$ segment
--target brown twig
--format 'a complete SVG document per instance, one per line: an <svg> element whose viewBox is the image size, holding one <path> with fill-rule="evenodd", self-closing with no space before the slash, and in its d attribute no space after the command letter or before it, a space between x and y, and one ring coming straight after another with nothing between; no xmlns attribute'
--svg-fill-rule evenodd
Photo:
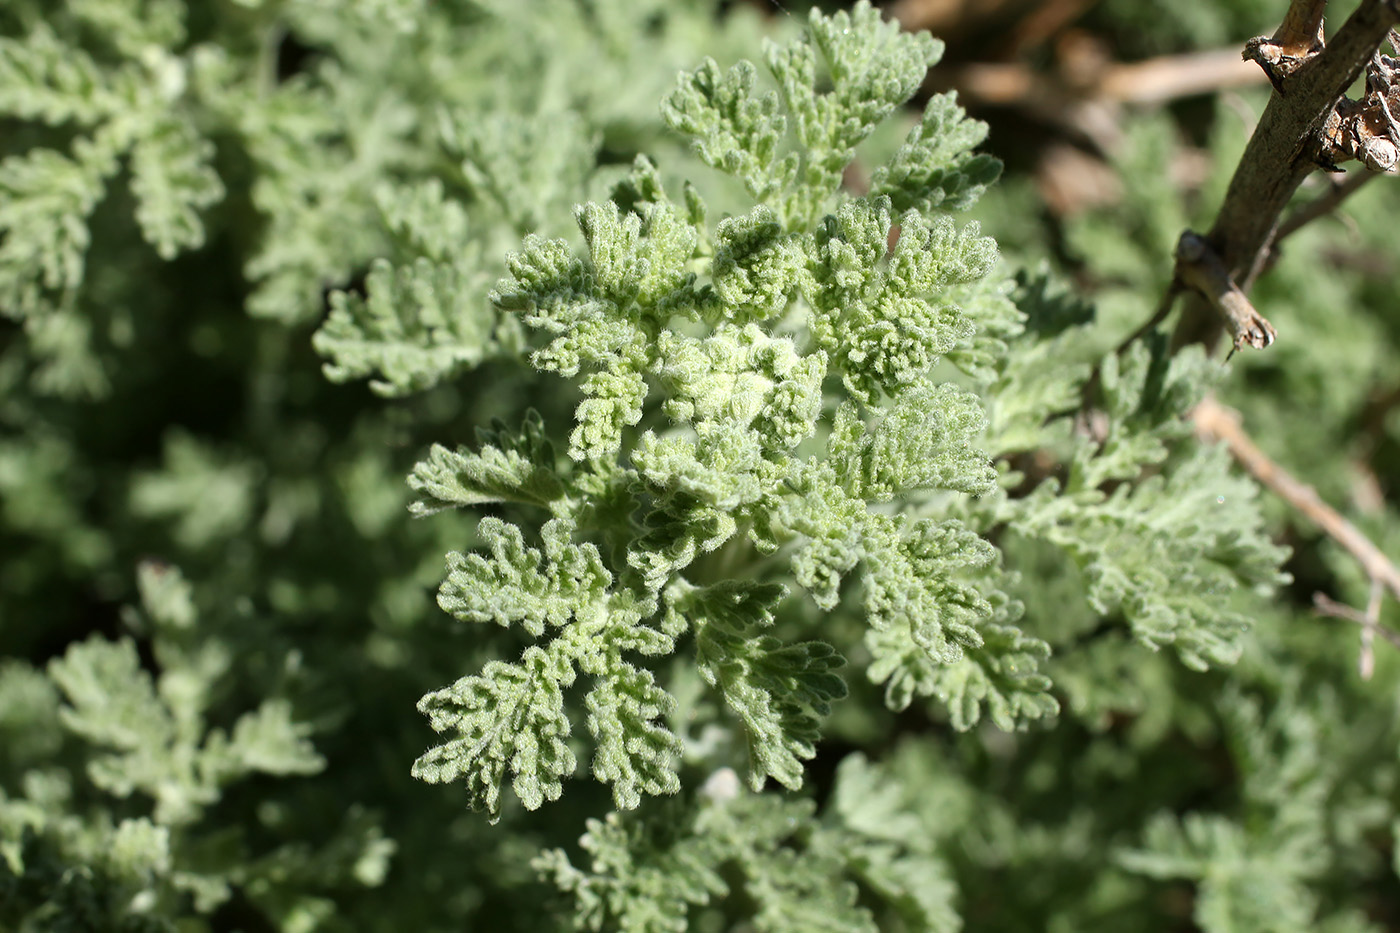
<svg viewBox="0 0 1400 933"><path fill-rule="evenodd" d="M1271 345L1277 336L1275 328L1253 306L1243 292L1230 277L1224 264L1205 239L1189 230L1181 235L1177 248L1175 280L1204 297L1221 316L1232 336L1234 352L1245 346L1263 350Z"/></svg>
<svg viewBox="0 0 1400 933"><path fill-rule="evenodd" d="M1048 74L1023 63L975 63L935 72L937 85L957 89L961 101L974 108L980 106L1013 107L1026 112L1038 120L1057 124L1088 141L1100 154L1116 151L1123 135L1119 107L1124 104L1160 104L1181 97L1264 82L1262 74L1229 50L1157 58L1127 65L1095 61L1093 51L1061 55L1057 70Z"/></svg>
<svg viewBox="0 0 1400 933"><path fill-rule="evenodd" d="M1020 23L1016 25L1006 45L1006 52L1014 57L1039 46L1087 12L1099 0L1046 0L1041 5L1028 13Z"/></svg>
<svg viewBox="0 0 1400 933"><path fill-rule="evenodd" d="M1358 561L1369 578L1381 585L1400 600L1400 569L1363 534L1319 497L1312 487L1300 482L1261 451L1241 428L1238 417L1209 396L1196 407L1191 416L1200 437L1225 441L1233 457L1254 477L1311 520Z"/></svg>
<svg viewBox="0 0 1400 933"><path fill-rule="evenodd" d="M1263 83L1266 78L1242 60L1233 48L1212 51L1159 57L1135 63L1114 65L1106 70L1099 84L1100 93L1111 99L1132 103L1156 103L1228 88L1251 86Z"/></svg>
<svg viewBox="0 0 1400 933"><path fill-rule="evenodd" d="M887 13L909 31L927 30L942 37L965 30L971 20L980 21L999 13L1008 5L1008 0L897 0L887 8Z"/></svg>
<svg viewBox="0 0 1400 933"><path fill-rule="evenodd" d="M1372 179L1382 174L1366 170L1358 170L1349 173L1343 181L1331 181L1328 189L1325 193L1290 213L1280 225L1270 246L1276 247L1278 243L1307 224L1334 211L1344 200Z"/></svg>
<svg viewBox="0 0 1400 933"><path fill-rule="evenodd" d="M1323 37L1323 22L1327 0L1293 0L1282 22L1272 38L1273 42L1291 54L1302 55L1321 46Z"/></svg>
<svg viewBox="0 0 1400 933"><path fill-rule="evenodd" d="M1158 57L1139 62L1106 65L1092 83L1076 89L1076 96L1130 103L1159 103L1183 97L1229 88L1262 84L1266 77L1241 60L1234 49ZM1054 111L1066 105L1067 90L1023 63L976 63L949 73L951 85L957 87L961 98L971 103L1004 106L1023 106Z"/></svg>
<svg viewBox="0 0 1400 933"><path fill-rule="evenodd" d="M1369 680L1374 671L1374 638L1378 634L1400 649L1400 633L1381 625L1379 619L1383 589L1378 581L1373 580L1367 610L1363 613L1348 605L1336 602L1320 592L1315 593L1313 599L1315 607L1320 614L1353 622L1361 627L1361 643L1358 658L1358 672L1363 680Z"/></svg>

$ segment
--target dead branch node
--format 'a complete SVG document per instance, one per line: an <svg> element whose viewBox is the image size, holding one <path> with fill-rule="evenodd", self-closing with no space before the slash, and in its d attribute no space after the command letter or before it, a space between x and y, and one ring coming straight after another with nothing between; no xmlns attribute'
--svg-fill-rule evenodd
<svg viewBox="0 0 1400 933"><path fill-rule="evenodd" d="M1317 161L1325 168L1336 171L1338 163L1351 159L1360 161L1373 172L1390 172L1400 163L1400 91L1400 59L1384 54L1377 48L1366 67L1366 95L1360 100L1343 99L1329 115L1322 130ZM1393 28L1387 35L1393 49L1400 52L1400 39Z"/></svg>
<svg viewBox="0 0 1400 933"><path fill-rule="evenodd" d="M1323 18L1327 0L1293 0L1283 22L1272 37L1256 37L1248 41L1242 55L1243 59L1257 62L1281 96L1284 92L1284 79L1290 76L1309 60L1321 52L1324 47Z"/></svg>

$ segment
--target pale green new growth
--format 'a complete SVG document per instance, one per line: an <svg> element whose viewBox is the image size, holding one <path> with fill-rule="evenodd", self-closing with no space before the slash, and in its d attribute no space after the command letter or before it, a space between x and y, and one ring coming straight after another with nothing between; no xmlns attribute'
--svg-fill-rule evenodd
<svg viewBox="0 0 1400 933"><path fill-rule="evenodd" d="M693 138L697 152L707 163L742 180L754 200L779 210L787 227L811 225L840 183L842 170L855 158L855 147L917 90L928 67L941 58L942 44L926 34L906 35L867 4L828 19L813 15L807 39L784 46L766 43L766 62L781 91L755 92L756 68L743 61L722 75L712 59L681 79L680 88L665 102L664 115L672 127ZM790 124L798 145L794 148L786 141Z"/></svg>
<svg viewBox="0 0 1400 933"><path fill-rule="evenodd" d="M1125 616L1139 640L1173 645L1193 667L1232 659L1243 621L1218 594L1276 582L1280 553L1261 538L1244 482L1228 479L1218 456L1196 453L1146 481L1138 473L1163 462L1206 373L1190 356L1164 370L1137 347L1121 372L1110 356L1101 380L1109 426L1103 445L1079 444L1065 485L1049 479L1023 499L1006 496L988 455L1058 443L1086 371L1056 358L1054 303L1022 285L1031 319L1014 307L1015 282L996 272L996 244L943 212L968 206L997 172L994 161L968 151L985 133L947 98L936 98L865 197L837 192L857 145L915 91L941 47L928 37L903 34L863 3L851 15L812 16L808 38L767 50L778 93L759 89L757 70L744 62L723 75L711 61L681 78L663 113L709 164L740 179L754 202L713 223L695 185L673 202L653 161L639 156L611 200L574 209L582 244L529 234L491 299L533 332L530 363L581 390L565 460L556 457L542 420L531 414L521 431L482 434L478 452L435 447L412 473L416 514L491 503L503 511L478 525L486 553L450 554L439 605L463 621L514 627L536 641L517 662L494 661L419 705L447 740L418 759L414 773L431 781L465 780L472 804L497 816L507 781L528 809L558 797L575 769L573 727L582 717L595 743L593 770L623 809L680 787L684 730L653 658L687 648L748 752L748 784L800 787L831 705L847 688L836 672L854 652L893 711L923 700L961 731L983 719L1010 731L1059 713L1041 666L1051 645L1033 634L989 535L1028 535L1060 548L1083 567L1095 611ZM1205 520L1214 496L1230 499L1231 518ZM703 884L665 909L677 911L707 895ZM527 523L543 520L538 551ZM582 672L582 706L570 695Z"/></svg>
<svg viewBox="0 0 1400 933"><path fill-rule="evenodd" d="M985 382L1018 323L1003 282L983 285L997 257L993 242L937 213L893 212L889 196L831 199L857 144L915 90L939 48L929 37L904 35L863 4L851 16L813 17L810 39L768 52L782 95L760 94L746 64L721 77L711 63L683 78L665 113L713 165L740 176L759 205L707 229L703 201L689 185L682 207L668 199L653 163L639 158L616 203L583 205L574 212L585 246L528 236L492 299L545 337L530 358L538 369L577 379L583 394L567 453L578 466L562 471L533 420L518 438L485 437L479 454L436 448L412 476L419 515L450 506L495 502L543 506L557 517L544 526L544 555L528 547L518 528L492 517L479 530L493 556L452 555L439 602L460 619L520 626L545 644L423 699L434 726L458 735L419 760L415 773L436 781L465 777L474 803L496 813L499 784L510 779L527 807L557 796L575 763L564 742L573 733L563 692L582 668L594 678L584 705L596 742L595 776L612 783L619 807L676 787L674 737L655 721L671 707L651 675L623 660L623 650L664 655L687 632L694 633L701 674L723 697L747 736L753 787L770 777L796 789L831 701L844 694L838 649L823 641L793 642L768 634L786 586L743 576L746 564L771 553L771 572L800 586L823 611L837 608L844 579L858 580L872 679L887 683L890 706L903 709L916 695L939 697L967 729L987 704L996 723L1007 727L1054 712L1034 665L1046 647L1010 627L995 582L995 550L956 520L883 508L911 495L983 494L994 488L994 472L978 443L987 423L977 396L929 374L946 357ZM964 167L985 181L990 161L967 162L958 143L930 145L931 122L899 154L900 197L923 208L949 200L912 178L942 185ZM970 142L978 132L958 115L947 125Z"/></svg>

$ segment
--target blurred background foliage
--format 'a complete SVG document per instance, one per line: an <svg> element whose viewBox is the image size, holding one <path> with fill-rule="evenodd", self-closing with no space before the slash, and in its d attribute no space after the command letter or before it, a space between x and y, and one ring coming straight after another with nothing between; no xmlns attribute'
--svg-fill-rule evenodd
<svg viewBox="0 0 1400 933"><path fill-rule="evenodd" d="M487 826L450 791L412 782L407 767L432 739L416 698L512 646L478 641L434 605L444 551L472 542L471 516L409 520L404 477L430 442L463 443L494 416L513 424L528 405L565 421L576 400L540 390L484 296L524 231L568 234L571 203L606 195L639 151L682 160L656 109L680 67L758 57L760 37L794 32L802 4L692 0L354 0L5 0L0 18L0 718L0 928L23 930L545 930L572 917L538 853L622 844L583 817L607 810L604 790L580 779L559 805ZM1203 675L1138 647L1088 609L1077 573L1009 532L999 544L1021 573L1028 628L1058 651L1046 665L1064 710L1055 725L1025 733L957 732L922 708L896 718L848 700L810 769L821 834L771 844L807 850L884 832L938 861L946 915L932 908L879 918L888 929L1021 930L1400 930L1400 884L1395 873L1400 654L1380 644L1371 680L1356 675L1357 631L1311 612L1313 592L1365 606L1370 586L1356 563L1298 514L1269 498L1275 538L1293 548L1291 589L1255 622L1237 668ZM896 0L887 12L950 43L926 90L956 88L1008 168L975 212L1014 266L1048 271L1095 326L1075 330L1066 361L1094 360L1148 317L1167 283L1177 234L1207 227L1270 88L1237 59L1242 41L1276 26L1284 0ZM1400 237L1400 188L1383 178L1290 238L1252 296L1281 334L1268 352L1237 354L1217 392L1259 444L1393 555L1400 555ZM376 317L372 278L390 279L436 243L453 244L434 269L454 333L431 359L408 347L372 387L354 367L323 375L364 332L416 324ZM723 929L743 906L694 908L694 929ZM1299 196L1317 197L1331 181L1318 173ZM1130 68L1161 56L1162 72Z"/></svg>

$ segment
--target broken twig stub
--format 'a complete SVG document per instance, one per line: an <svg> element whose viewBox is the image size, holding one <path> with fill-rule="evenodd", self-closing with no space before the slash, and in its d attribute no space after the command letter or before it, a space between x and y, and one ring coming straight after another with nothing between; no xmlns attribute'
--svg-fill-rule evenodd
<svg viewBox="0 0 1400 933"><path fill-rule="evenodd" d="M1231 334L1235 351L1246 346L1256 349L1264 349L1273 343L1278 335L1273 325L1256 310L1243 292L1231 278L1222 260L1205 238L1191 231L1186 231L1179 239L1176 256L1176 277L1185 286L1201 294L1220 314Z"/></svg>
<svg viewBox="0 0 1400 933"><path fill-rule="evenodd" d="M1310 59L1322 51L1324 45L1323 22L1326 0L1293 0L1283 22L1272 37L1256 37L1247 42L1241 57L1258 63L1279 93L1283 95L1283 79L1291 75Z"/></svg>

